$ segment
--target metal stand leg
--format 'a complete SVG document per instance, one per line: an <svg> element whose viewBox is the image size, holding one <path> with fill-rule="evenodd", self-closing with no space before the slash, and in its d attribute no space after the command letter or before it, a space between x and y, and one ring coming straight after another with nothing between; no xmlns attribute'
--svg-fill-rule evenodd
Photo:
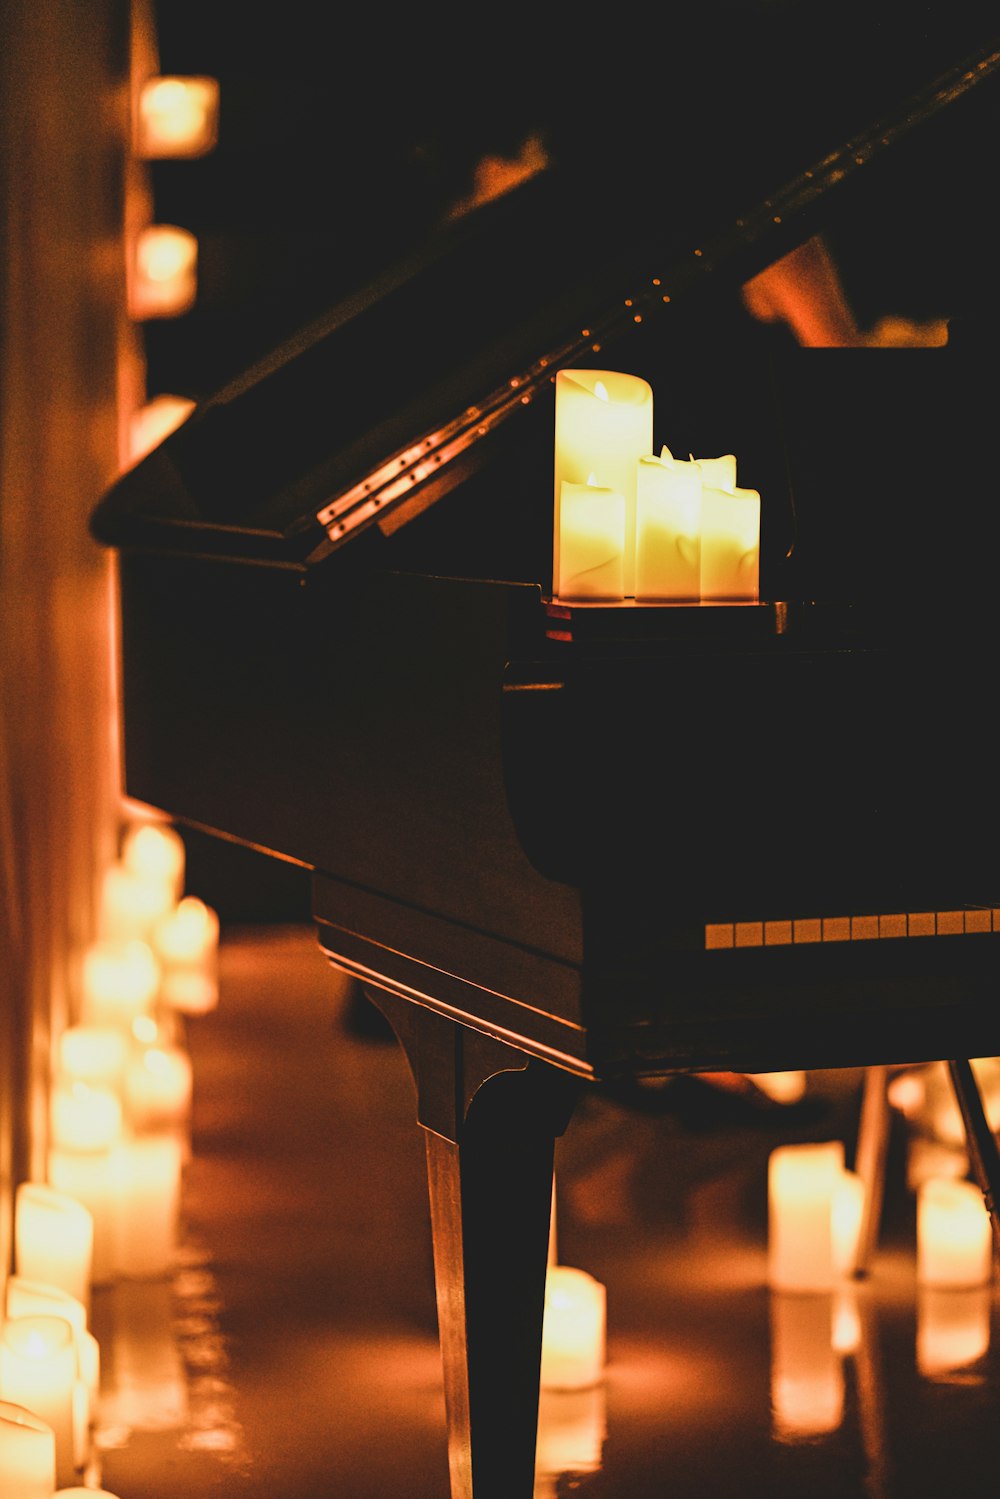
<svg viewBox="0 0 1000 1499"><path fill-rule="evenodd" d="M986 1116L977 1082L969 1061L964 1058L947 1062L954 1091L964 1124L969 1158L974 1177L982 1192L992 1226L995 1257L1000 1262L1000 1220L997 1203L1000 1198L1000 1151Z"/></svg>
<svg viewBox="0 0 1000 1499"><path fill-rule="evenodd" d="M862 1276L869 1273L877 1244L884 1194L885 1170L889 1139L890 1119L888 1100L888 1067L882 1065L868 1067L865 1072L864 1085L855 1162L855 1169L865 1187L855 1275Z"/></svg>

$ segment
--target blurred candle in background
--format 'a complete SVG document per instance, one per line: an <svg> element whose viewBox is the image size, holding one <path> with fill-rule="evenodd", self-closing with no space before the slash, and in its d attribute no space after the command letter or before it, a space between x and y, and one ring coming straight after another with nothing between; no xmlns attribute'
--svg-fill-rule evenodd
<svg viewBox="0 0 1000 1499"><path fill-rule="evenodd" d="M186 420L195 407L194 399L161 392L134 412L129 421L129 461L133 464L138 462L159 445Z"/></svg>
<svg viewBox="0 0 1000 1499"><path fill-rule="evenodd" d="M638 462L636 496L635 595L637 600L697 600L700 596L700 545L702 472L695 461L677 461L664 446L659 457L652 455L641 457Z"/></svg>
<svg viewBox="0 0 1000 1499"><path fill-rule="evenodd" d="M19 1184L15 1194L14 1227L14 1269L16 1274L31 1280L47 1282L62 1288L89 1308L93 1245L93 1219L88 1209L73 1197L45 1183L30 1181Z"/></svg>
<svg viewBox="0 0 1000 1499"><path fill-rule="evenodd" d="M105 1150L84 1152L51 1147L47 1159L48 1181L55 1190L81 1204L89 1213L92 1225L92 1244L90 1280L95 1285L106 1285L113 1277L113 1250L120 1192L117 1151L121 1147L117 1144Z"/></svg>
<svg viewBox="0 0 1000 1499"><path fill-rule="evenodd" d="M184 1014L205 1014L218 1003L218 957L220 925L217 913L198 897L189 895L182 898L173 910L160 920L153 931L152 946L161 967L160 999L165 1005Z"/></svg>
<svg viewBox="0 0 1000 1499"><path fill-rule="evenodd" d="M56 1484L55 1433L49 1424L23 1405L0 1399L0 1493L7 1499L52 1499Z"/></svg>
<svg viewBox="0 0 1000 1499"><path fill-rule="evenodd" d="M564 483L578 486L590 483L622 496L624 511L623 574L624 596L634 594L635 510L638 459L653 452L653 392L649 383L638 377L611 370L558 370L555 380L555 454L553 590L558 596L564 575L561 563L561 506Z"/></svg>
<svg viewBox="0 0 1000 1499"><path fill-rule="evenodd" d="M217 142L219 106L219 83L214 77L203 75L159 75L146 79L139 92L135 136L136 155L144 159L199 157L210 151Z"/></svg>
<svg viewBox="0 0 1000 1499"><path fill-rule="evenodd" d="M67 1027L58 1038L56 1075L65 1082L81 1082L95 1088L103 1087L117 1093L121 1087L128 1048L127 1036L119 1026L95 1026L82 1024Z"/></svg>
<svg viewBox="0 0 1000 1499"><path fill-rule="evenodd" d="M168 1128L183 1130L189 1121L192 1098L193 1071L190 1058L181 1047L156 1045L140 1048L130 1061L126 1069L124 1085L124 1100L127 1119L133 1132L138 1133Z"/></svg>
<svg viewBox="0 0 1000 1499"><path fill-rule="evenodd" d="M597 1384L604 1376L606 1337L606 1291L604 1285L583 1270L563 1265L549 1265L547 1272L545 1296L541 1366L541 1387L553 1390L583 1389Z"/></svg>
<svg viewBox="0 0 1000 1499"><path fill-rule="evenodd" d="M993 1248L991 1224L982 1193L973 1182L949 1178L931 1178L921 1183L917 1195L917 1280L920 1285L953 1288L983 1285L991 1281L993 1272Z"/></svg>
<svg viewBox="0 0 1000 1499"><path fill-rule="evenodd" d="M100 898L99 925L101 938L107 941L148 940L157 922L171 910L175 902L171 885L165 879L153 880L128 868L120 861L109 866L102 876Z"/></svg>
<svg viewBox="0 0 1000 1499"><path fill-rule="evenodd" d="M624 496L610 488L564 481L561 487L559 597L566 599L621 601L625 595L626 518Z"/></svg>
<svg viewBox="0 0 1000 1499"><path fill-rule="evenodd" d="M166 224L152 224L140 231L134 246L129 291L129 311L132 318L139 321L154 318L179 316L191 309L196 301L198 245L195 235L181 226Z"/></svg>
<svg viewBox="0 0 1000 1499"><path fill-rule="evenodd" d="M77 1400L78 1358L75 1336L71 1324L62 1317L44 1316L26 1316L7 1321L0 1336L0 1399L23 1406L52 1428L55 1440L56 1487L73 1483L77 1474L75 1413Z"/></svg>
<svg viewBox="0 0 1000 1499"><path fill-rule="evenodd" d="M835 1264L832 1225L832 1204L835 1190L844 1173L844 1147L840 1140L815 1144L795 1144L776 1147L770 1154L768 1165L768 1217L767 1268L768 1282L773 1289L787 1291L832 1291L839 1274Z"/></svg>
<svg viewBox="0 0 1000 1499"><path fill-rule="evenodd" d="M160 983L160 968L152 948L143 940L134 938L126 941L100 941L91 945L83 955L81 994L81 1021L88 1026L121 1028L128 1036L135 1018L150 1013L157 997Z"/></svg>
<svg viewBox="0 0 1000 1499"><path fill-rule="evenodd" d="M113 1252L113 1273L128 1278L147 1279L165 1276L173 1265L178 1239L182 1160L182 1143L171 1134L157 1134L137 1138L118 1147L115 1152L119 1196Z"/></svg>
<svg viewBox="0 0 1000 1499"><path fill-rule="evenodd" d="M853 1274L857 1264L860 1234L864 1204L864 1184L860 1176L852 1171L844 1170L835 1183L831 1205L831 1228L833 1261L835 1273L845 1277Z"/></svg>
<svg viewBox="0 0 1000 1499"><path fill-rule="evenodd" d="M53 1086L50 1095L50 1137L55 1148L83 1152L107 1150L121 1137L123 1118L122 1102L117 1093L105 1087L96 1087L80 1081L71 1081Z"/></svg>
<svg viewBox="0 0 1000 1499"><path fill-rule="evenodd" d="M181 898L185 877L186 851L183 839L176 829L166 824L148 821L131 825L123 835L120 864L132 875L156 886L166 886L169 892L169 903L173 904Z"/></svg>

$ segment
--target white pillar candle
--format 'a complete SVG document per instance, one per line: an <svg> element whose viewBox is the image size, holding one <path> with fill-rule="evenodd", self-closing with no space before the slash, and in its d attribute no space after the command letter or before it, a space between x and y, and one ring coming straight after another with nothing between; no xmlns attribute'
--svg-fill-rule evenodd
<svg viewBox="0 0 1000 1499"><path fill-rule="evenodd" d="M639 459L637 471L636 506L635 594L636 600L698 600L700 596L700 550L702 473L696 462L675 460L664 447L659 457L650 454Z"/></svg>
<svg viewBox="0 0 1000 1499"><path fill-rule="evenodd" d="M118 1094L105 1087L95 1087L85 1082L73 1081L56 1085L50 1093L50 1136L55 1148L83 1152L107 1149L121 1137L123 1118L122 1101Z"/></svg>
<svg viewBox="0 0 1000 1499"><path fill-rule="evenodd" d="M105 1285L113 1279L114 1242L121 1190L116 1162L118 1145L106 1150L83 1152L53 1148L48 1151L47 1172L49 1182L54 1189L82 1204L89 1213L92 1224L92 1248L90 1280L94 1285Z"/></svg>
<svg viewBox="0 0 1000 1499"><path fill-rule="evenodd" d="M17 1403L1 1400L0 1405L0 1493L8 1499L51 1499L56 1485L55 1435L51 1426L32 1411Z"/></svg>
<svg viewBox="0 0 1000 1499"><path fill-rule="evenodd" d="M117 1092L121 1086L127 1055L128 1039L119 1026L77 1024L63 1029L57 1044L57 1074L66 1081L78 1081L96 1087L104 1087Z"/></svg>
<svg viewBox="0 0 1000 1499"><path fill-rule="evenodd" d="M76 1473L76 1449L74 1419L75 1388L78 1376L78 1358L74 1329L63 1317L33 1316L6 1321L0 1340L0 1399L24 1406L52 1428L54 1433L57 1487L74 1481Z"/></svg>
<svg viewBox="0 0 1000 1499"><path fill-rule="evenodd" d="M768 1166L768 1208L767 1277L772 1289L785 1291L832 1291L838 1276L833 1254L832 1207L833 1193L844 1171L844 1149L841 1141L777 1146L770 1154Z"/></svg>
<svg viewBox="0 0 1000 1499"><path fill-rule="evenodd" d="M171 884L164 878L153 879L136 872L120 862L107 867L101 879L99 909L99 931L102 941L124 942L130 939L148 940L157 922L173 908L175 901Z"/></svg>
<svg viewBox="0 0 1000 1499"><path fill-rule="evenodd" d="M604 1285L583 1270L563 1265L552 1265L547 1270L544 1310L541 1367L541 1384L542 1388L563 1390L587 1388L599 1382L604 1375L606 1337L606 1293Z"/></svg>
<svg viewBox="0 0 1000 1499"><path fill-rule="evenodd" d="M121 850L121 864L131 874L152 884L165 884L170 891L171 905L180 900L184 885L186 861L186 849L182 836L172 826L151 822L133 824L124 834Z"/></svg>
<svg viewBox="0 0 1000 1499"><path fill-rule="evenodd" d="M123 1096L130 1129L138 1133L167 1128L185 1129L189 1119L192 1099L192 1063L186 1052L179 1046L157 1046L141 1047L126 1067Z"/></svg>
<svg viewBox="0 0 1000 1499"><path fill-rule="evenodd" d="M14 1218L15 1273L29 1279L51 1283L60 1287L89 1307L93 1248L93 1217L81 1202L48 1184L33 1181L20 1184L16 1190Z"/></svg>
<svg viewBox="0 0 1000 1499"><path fill-rule="evenodd" d="M837 1430L843 1418L845 1387L842 1363L833 1346L832 1295L826 1294L803 1296L777 1292L770 1296L772 1421L776 1439L788 1442L806 1440Z"/></svg>
<svg viewBox="0 0 1000 1499"><path fill-rule="evenodd" d="M992 1279L993 1247L990 1221L981 1190L967 1180L936 1178L922 1182L917 1195L917 1280L920 1285L955 1288L982 1285Z"/></svg>
<svg viewBox="0 0 1000 1499"><path fill-rule="evenodd" d="M718 457L692 459L698 466L705 486L719 489L731 493L735 491L737 484L737 464L736 455L726 454Z"/></svg>
<svg viewBox="0 0 1000 1499"><path fill-rule="evenodd" d="M116 1026L128 1032L136 1016L149 1013L156 999L160 981L159 965L150 945L141 939L122 940L102 940L91 945L83 955L81 1019L90 1026Z"/></svg>
<svg viewBox="0 0 1000 1499"><path fill-rule="evenodd" d="M624 596L634 593L635 515L636 475L638 459L653 452L653 391L647 381L633 375L605 370L558 370L555 380L555 449L553 590L558 593L562 579L560 514L563 482L580 485L590 482L623 496L625 520L624 553Z"/></svg>
<svg viewBox="0 0 1000 1499"><path fill-rule="evenodd" d="M95 1397L99 1391L100 1373L100 1356L99 1343L87 1327L88 1313L84 1304L57 1286L48 1283L35 1281L19 1275L13 1275L8 1278L6 1297L6 1316L10 1319L25 1316L38 1315L62 1317L73 1326L77 1340L78 1370L80 1376Z"/></svg>
<svg viewBox="0 0 1000 1499"><path fill-rule="evenodd" d="M146 79L139 92L136 123L136 153L144 159L198 157L213 149L217 138L219 99L219 83L214 77L202 75L160 75Z"/></svg>
<svg viewBox="0 0 1000 1499"><path fill-rule="evenodd" d="M854 1272L857 1262L865 1196L864 1183L856 1172L844 1170L835 1183L831 1205L831 1227L833 1260L835 1272L840 1276L851 1276Z"/></svg>
<svg viewBox="0 0 1000 1499"><path fill-rule="evenodd" d="M540 1389L536 1452L536 1473L551 1476L596 1472L600 1469L607 1430L606 1411L607 1394L603 1383L585 1389L573 1390Z"/></svg>
<svg viewBox="0 0 1000 1499"><path fill-rule="evenodd" d="M140 231L134 246L129 293L129 313L135 319L178 316L190 310L196 300L198 243L194 234L180 226L168 224L152 224Z"/></svg>
<svg viewBox="0 0 1000 1499"><path fill-rule="evenodd" d="M565 599L622 600L625 595L626 518L624 497L610 488L564 481L561 487L559 597Z"/></svg>
<svg viewBox="0 0 1000 1499"><path fill-rule="evenodd" d="M214 1008L218 999L218 957L220 926L217 913L197 896L185 896L154 928L152 939L153 948L161 967L160 999L166 1005L186 1014L203 1014Z"/></svg>
<svg viewBox="0 0 1000 1499"><path fill-rule="evenodd" d="M115 1224L114 1271L121 1276L140 1279L158 1278L170 1272L177 1249L182 1165L182 1145L173 1134L158 1134L140 1137L117 1148L115 1152L119 1188L118 1211Z"/></svg>
<svg viewBox="0 0 1000 1499"><path fill-rule="evenodd" d="M700 595L703 600L756 600L759 596L760 522L761 504L759 491L738 487L731 491L703 485L700 566Z"/></svg>
<svg viewBox="0 0 1000 1499"><path fill-rule="evenodd" d="M917 1287L916 1361L919 1374L932 1377L966 1367L985 1355L989 1348L992 1299L991 1287L984 1285L956 1289L926 1286Z"/></svg>

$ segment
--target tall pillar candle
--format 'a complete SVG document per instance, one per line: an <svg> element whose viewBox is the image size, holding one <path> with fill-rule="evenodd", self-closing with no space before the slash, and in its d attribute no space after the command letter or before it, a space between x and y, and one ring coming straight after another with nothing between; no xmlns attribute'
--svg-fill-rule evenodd
<svg viewBox="0 0 1000 1499"><path fill-rule="evenodd" d="M677 461L664 447L659 457L651 455L640 458L637 471L636 510L635 593L636 600L697 600L700 596L700 543L702 477L700 467L693 461Z"/></svg>
<svg viewBox="0 0 1000 1499"><path fill-rule="evenodd" d="M834 1193L844 1173L844 1147L840 1140L815 1144L795 1144L776 1147L770 1154L768 1165L768 1210L767 1277L772 1289L786 1291L831 1291L840 1275L834 1259L832 1207Z"/></svg>
<svg viewBox="0 0 1000 1499"><path fill-rule="evenodd" d="M107 1149L83 1152L56 1148L49 1149L47 1160L48 1179L53 1189L81 1204L89 1213L92 1225L92 1242L90 1280L95 1285L107 1285L113 1278L114 1245L120 1194L117 1154L120 1143Z"/></svg>
<svg viewBox="0 0 1000 1499"><path fill-rule="evenodd" d="M115 1152L119 1195L113 1251L113 1268L117 1275L140 1279L154 1279L167 1274L172 1266L178 1240L182 1161L182 1144L172 1133L141 1137L118 1147Z"/></svg>
<svg viewBox="0 0 1000 1499"><path fill-rule="evenodd" d="M922 1286L969 1287L990 1283L993 1272L993 1249L991 1224L981 1190L972 1181L932 1177L921 1184L917 1194L917 1280Z"/></svg>
<svg viewBox="0 0 1000 1499"><path fill-rule="evenodd" d="M550 1265L547 1270L544 1309L541 1367L541 1384L542 1388L566 1390L584 1389L596 1384L603 1378L605 1359L606 1290L603 1284L581 1269L560 1265Z"/></svg>
<svg viewBox="0 0 1000 1499"><path fill-rule="evenodd" d="M56 1484L60 1487L74 1482L76 1474L76 1441L75 1418L78 1359L74 1328L62 1317L32 1316L6 1321L0 1339L0 1399L24 1406L53 1429L55 1440Z"/></svg>
<svg viewBox="0 0 1000 1499"><path fill-rule="evenodd" d="M0 1399L0 1494L15 1499L51 1499L56 1485L55 1435L51 1426L32 1411L17 1403Z"/></svg>
<svg viewBox="0 0 1000 1499"><path fill-rule="evenodd" d="M560 560L558 596L563 599L588 599L604 601L621 601L625 595L625 564L626 544L625 501L622 495L608 488L564 481L561 487L560 523Z"/></svg>
<svg viewBox="0 0 1000 1499"><path fill-rule="evenodd" d="M19 1185L15 1195L14 1227L15 1273L24 1277L57 1285L89 1307L93 1248L93 1218L88 1209L74 1198L45 1183L26 1182Z"/></svg>
<svg viewBox="0 0 1000 1499"><path fill-rule="evenodd" d="M759 491L738 487L730 491L703 485L701 515L700 594L703 601L756 601L759 596L759 577L761 501Z"/></svg>
<svg viewBox="0 0 1000 1499"><path fill-rule="evenodd" d="M558 593L561 579L560 548L562 484L593 484L623 496L625 520L624 549L624 595L634 594L635 505L638 459L653 452L653 390L646 380L629 374L605 370L559 369L555 379L555 426L553 592Z"/></svg>

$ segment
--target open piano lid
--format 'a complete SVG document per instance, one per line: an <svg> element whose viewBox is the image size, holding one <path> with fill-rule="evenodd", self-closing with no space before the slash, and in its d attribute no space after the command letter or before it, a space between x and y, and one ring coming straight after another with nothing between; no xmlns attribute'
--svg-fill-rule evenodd
<svg viewBox="0 0 1000 1499"><path fill-rule="evenodd" d="M91 518L94 536L110 546L184 552L310 570L363 535L357 554L378 563L382 543L498 458L519 543L505 552L495 528L489 539L489 575L547 582L549 574L552 386L557 367L619 367L649 377L676 407L678 427L655 437L678 451L752 450L759 405L760 344L777 347L772 330L752 329L754 371L721 368L737 358L748 320L739 302L740 283L851 206L852 195L876 199L901 174L920 193L928 160L978 181L986 145L981 113L997 106L1000 43L950 7L947 20L928 14L892 26L879 6L856 47L845 24L823 34L824 72L809 78L803 71L809 32L795 5L722 6L733 32L679 94L684 66L675 57L670 68L673 125L694 107L694 126L678 151L676 137L662 141L663 177L648 178L653 147L633 162L577 158L570 150L530 181L451 223L371 284L355 289L318 320L197 406L183 426L114 484ZM779 454L777 484L755 473L741 477L764 494L762 592L788 597L796 581L767 574L793 547L787 452ZM448 534L474 533L483 520L464 499L435 530L433 571L469 573L477 564ZM798 372L786 381L784 431L830 391L802 393ZM704 425L702 394L730 401L725 429ZM731 91L721 124L711 127L709 114L724 88ZM806 577L797 592L815 593L818 578ZM677 377L687 360L690 393Z"/></svg>

